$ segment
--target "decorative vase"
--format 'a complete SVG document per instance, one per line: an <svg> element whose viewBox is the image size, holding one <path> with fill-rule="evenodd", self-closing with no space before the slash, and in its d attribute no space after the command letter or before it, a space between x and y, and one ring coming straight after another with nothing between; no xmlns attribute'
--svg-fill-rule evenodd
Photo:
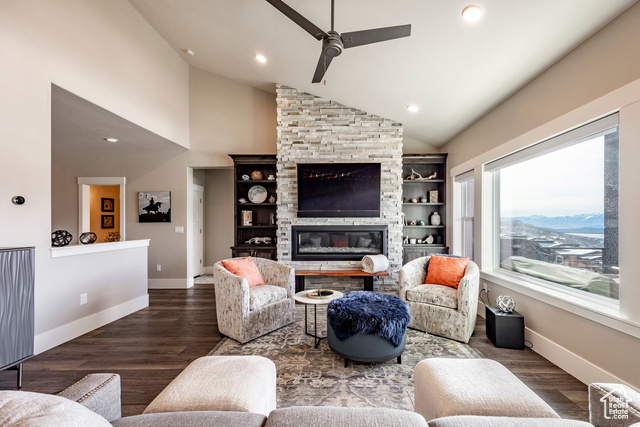
<svg viewBox="0 0 640 427"><path fill-rule="evenodd" d="M516 304L512 297L505 295L501 295L496 298L496 304L501 311L506 313L510 313L514 311Z"/></svg>
<svg viewBox="0 0 640 427"><path fill-rule="evenodd" d="M441 219L438 213L436 212L435 212L431 215L430 219L431 225L435 226L439 226L441 223Z"/></svg>

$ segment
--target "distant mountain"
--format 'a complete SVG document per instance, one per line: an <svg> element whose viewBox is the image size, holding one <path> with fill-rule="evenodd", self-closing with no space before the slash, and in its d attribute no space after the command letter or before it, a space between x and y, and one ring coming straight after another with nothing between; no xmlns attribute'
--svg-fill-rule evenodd
<svg viewBox="0 0 640 427"><path fill-rule="evenodd" d="M572 232L593 233L595 234L604 232L604 214L579 214L581 215L549 217L540 215L536 215L506 218L514 221L518 221L527 224L563 232Z"/></svg>

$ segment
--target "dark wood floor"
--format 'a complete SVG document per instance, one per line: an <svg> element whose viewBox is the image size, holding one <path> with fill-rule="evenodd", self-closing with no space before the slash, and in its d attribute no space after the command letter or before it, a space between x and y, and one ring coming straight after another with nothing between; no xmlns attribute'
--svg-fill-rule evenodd
<svg viewBox="0 0 640 427"><path fill-rule="evenodd" d="M92 372L107 372L120 374L122 382L122 404L123 416L141 413L154 397L193 360L208 353L222 338L217 329L213 285L201 284L187 290L150 290L150 303L149 307L36 356L25 363L23 390L55 393ZM469 345L487 357L498 361L507 367L545 400L564 418L588 420L587 386L527 348L523 351L495 348L486 337L484 320L478 317L478 324ZM1 371L0 376L0 390L15 389L16 371Z"/></svg>

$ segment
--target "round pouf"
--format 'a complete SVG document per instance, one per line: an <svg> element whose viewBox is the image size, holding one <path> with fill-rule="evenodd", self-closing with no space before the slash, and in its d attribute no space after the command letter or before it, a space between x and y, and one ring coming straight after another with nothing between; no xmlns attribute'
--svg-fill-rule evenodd
<svg viewBox="0 0 640 427"><path fill-rule="evenodd" d="M348 293L345 297L331 301L327 310L327 338L330 348L336 353L345 358L345 368L349 360L365 362L381 362L395 358L401 364L401 355L404 349L406 340L406 328L410 322L410 314L408 304L398 297L376 292L362 291Z"/></svg>

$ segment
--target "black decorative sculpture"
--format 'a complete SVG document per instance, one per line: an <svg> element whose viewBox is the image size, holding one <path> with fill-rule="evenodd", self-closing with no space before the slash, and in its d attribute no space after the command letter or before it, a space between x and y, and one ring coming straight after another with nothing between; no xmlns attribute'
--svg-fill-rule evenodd
<svg viewBox="0 0 640 427"><path fill-rule="evenodd" d="M69 244L73 237L68 231L64 230L57 230L51 233L52 246L57 247L65 246Z"/></svg>
<svg viewBox="0 0 640 427"><path fill-rule="evenodd" d="M79 239L80 243L85 244L90 244L94 243L97 239L97 235L93 232L85 232L80 235Z"/></svg>

